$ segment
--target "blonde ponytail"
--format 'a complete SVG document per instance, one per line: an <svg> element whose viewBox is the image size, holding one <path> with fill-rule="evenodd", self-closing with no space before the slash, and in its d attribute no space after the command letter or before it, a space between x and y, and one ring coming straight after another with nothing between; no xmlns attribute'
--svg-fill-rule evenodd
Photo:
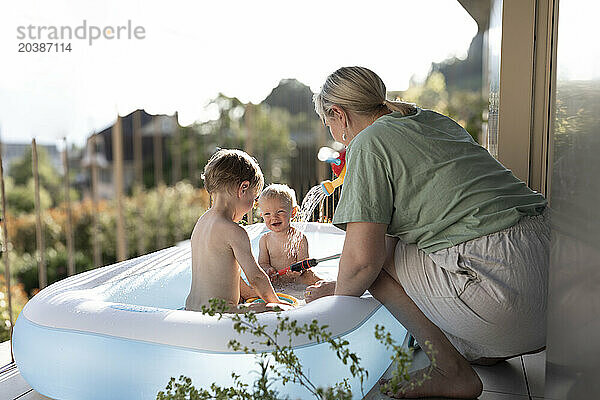
<svg viewBox="0 0 600 400"><path fill-rule="evenodd" d="M383 104L392 112L400 112L404 115L408 115L412 114L416 112L416 106L414 103L410 103L401 101L396 101L384 100Z"/></svg>
<svg viewBox="0 0 600 400"><path fill-rule="evenodd" d="M392 111L397 111L405 115L413 114L416 110L413 104L402 102L386 100L386 87L380 77L372 71L363 67L353 66L355 67L343 67L337 70L328 77L320 92L313 96L315 110L324 123L325 117L332 115L332 106L337 105L348 111L367 116L374 116L380 113L386 108Z"/></svg>

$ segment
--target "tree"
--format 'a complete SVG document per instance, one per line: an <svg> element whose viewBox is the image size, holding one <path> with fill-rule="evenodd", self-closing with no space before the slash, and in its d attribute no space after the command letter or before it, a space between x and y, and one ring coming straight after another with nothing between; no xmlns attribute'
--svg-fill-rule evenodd
<svg viewBox="0 0 600 400"><path fill-rule="evenodd" d="M266 183L281 182L287 182L289 178L290 160L290 127L292 118L288 111L278 108L271 108L265 105L253 106L250 127L253 131L252 136L252 150L253 156L257 158L265 176Z"/></svg>
<svg viewBox="0 0 600 400"><path fill-rule="evenodd" d="M281 182L287 180L290 166L290 126L294 120L287 111L279 108L272 108L265 104L244 104L236 98L228 97L220 93L208 106L218 109L218 119L201 123L194 126L199 135L195 138L198 142L197 148L200 168L207 162L209 157L219 148L232 148L247 150L249 145L251 155L257 159L265 176L266 182Z"/></svg>
<svg viewBox="0 0 600 400"><path fill-rule="evenodd" d="M399 99L410 102L415 103L420 107L434 110L442 114L447 115L455 120L468 131L473 138L478 141L481 134L483 119L483 112L486 108L486 103L479 91L465 90L456 89L448 90L444 76L441 72L434 71L429 74L427 78L423 83L419 83L412 81L410 86L406 91L389 93Z"/></svg>

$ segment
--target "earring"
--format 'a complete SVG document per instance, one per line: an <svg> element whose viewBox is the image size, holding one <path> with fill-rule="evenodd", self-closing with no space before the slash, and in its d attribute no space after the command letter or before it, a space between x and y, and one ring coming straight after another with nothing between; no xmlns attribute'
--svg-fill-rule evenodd
<svg viewBox="0 0 600 400"><path fill-rule="evenodd" d="M342 139L345 141L347 138L347 133L345 130L342 134Z"/></svg>

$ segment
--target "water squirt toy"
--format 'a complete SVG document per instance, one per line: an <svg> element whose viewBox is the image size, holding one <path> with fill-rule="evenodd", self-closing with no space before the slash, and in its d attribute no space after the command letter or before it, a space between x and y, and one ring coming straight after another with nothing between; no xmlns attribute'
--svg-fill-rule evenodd
<svg viewBox="0 0 600 400"><path fill-rule="evenodd" d="M346 161L346 149L342 149L339 153L336 159L340 162L338 163L331 163L331 169L335 176L339 176L341 174L341 170L344 168Z"/></svg>
<svg viewBox="0 0 600 400"><path fill-rule="evenodd" d="M316 266L321 262L336 259L341 257L341 253L338 254L318 259L312 258L305 259L289 266L278 271L278 275L285 275L288 271L300 272L304 271Z"/></svg>
<svg viewBox="0 0 600 400"><path fill-rule="evenodd" d="M327 196L329 196L333 193L335 189L343 184L346 172L346 166L345 164L343 168L340 173L340 174L334 181L328 180L321 182L321 187L324 192Z"/></svg>
<svg viewBox="0 0 600 400"><path fill-rule="evenodd" d="M340 152L340 153L337 159L341 162L339 163L332 163L331 166L332 170L338 177L332 181L328 180L324 181L320 184L323 191L328 197L333 193L335 189L343 184L346 172L346 161L345 157L346 153L345 149Z"/></svg>

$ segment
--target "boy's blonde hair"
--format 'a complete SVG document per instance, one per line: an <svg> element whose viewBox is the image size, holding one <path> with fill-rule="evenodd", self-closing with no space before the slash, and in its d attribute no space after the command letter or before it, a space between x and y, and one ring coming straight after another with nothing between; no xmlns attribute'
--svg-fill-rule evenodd
<svg viewBox="0 0 600 400"><path fill-rule="evenodd" d="M238 150L220 149L211 157L206 165L202 176L206 190L210 193L222 191L230 192L237 189L242 182L248 181L251 188L256 188L259 192L264 187L264 178L261 170L256 160L245 152Z"/></svg>
<svg viewBox="0 0 600 400"><path fill-rule="evenodd" d="M295 190L284 184L271 184L264 189L261 194L259 198L259 202L264 199L276 199L284 201L288 206L292 209L297 206Z"/></svg>

